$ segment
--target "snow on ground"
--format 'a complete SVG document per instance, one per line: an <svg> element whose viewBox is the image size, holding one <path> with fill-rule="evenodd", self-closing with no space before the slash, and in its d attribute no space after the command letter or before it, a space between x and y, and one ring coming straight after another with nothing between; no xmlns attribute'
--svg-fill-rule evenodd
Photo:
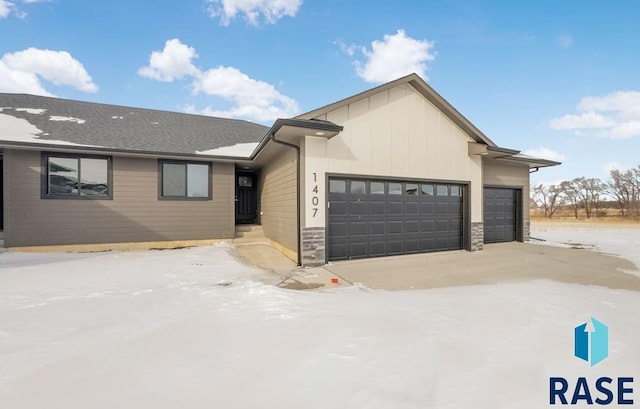
<svg viewBox="0 0 640 409"><path fill-rule="evenodd" d="M539 408L547 405L549 376L563 376L573 381L580 375L595 380L599 375L640 377L639 335L640 298L636 292L544 281L409 291L375 291L353 286L319 291L295 291L262 284L255 279L261 271L238 263L228 245L177 250L80 254L0 254L0 408L25 408L315 408ZM594 315L610 328L610 357L595 367L573 357L573 329Z"/></svg>
<svg viewBox="0 0 640 409"><path fill-rule="evenodd" d="M548 222L534 222L531 226L531 236L549 241L553 244L556 243L580 247L584 247L615 255L621 256L631 261L640 269L640 224L599 224Z"/></svg>

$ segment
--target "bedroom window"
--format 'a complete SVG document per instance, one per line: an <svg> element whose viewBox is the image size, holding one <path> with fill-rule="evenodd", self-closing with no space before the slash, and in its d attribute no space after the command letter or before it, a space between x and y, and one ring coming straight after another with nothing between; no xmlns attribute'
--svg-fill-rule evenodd
<svg viewBox="0 0 640 409"><path fill-rule="evenodd" d="M212 198L211 183L211 163L194 162L160 161L159 166L160 181L159 182L159 197L163 199L185 200L209 200Z"/></svg>
<svg viewBox="0 0 640 409"><path fill-rule="evenodd" d="M45 153L43 157L43 170L42 197L54 199L112 199L112 161L111 157L99 156L67 154Z"/></svg>

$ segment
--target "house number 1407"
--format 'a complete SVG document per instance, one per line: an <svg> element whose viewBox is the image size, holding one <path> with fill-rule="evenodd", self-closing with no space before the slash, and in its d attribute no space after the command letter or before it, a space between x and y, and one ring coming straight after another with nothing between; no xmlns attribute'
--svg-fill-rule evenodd
<svg viewBox="0 0 640 409"><path fill-rule="evenodd" d="M313 194L311 198L312 210L312 217L316 217L318 211L319 199L318 195L317 174L313 172L313 188L312 190Z"/></svg>

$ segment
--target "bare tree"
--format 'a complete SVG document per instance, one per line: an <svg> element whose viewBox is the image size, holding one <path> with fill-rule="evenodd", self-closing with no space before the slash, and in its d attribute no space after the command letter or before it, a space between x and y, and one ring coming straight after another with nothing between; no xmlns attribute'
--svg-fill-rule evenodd
<svg viewBox="0 0 640 409"><path fill-rule="evenodd" d="M630 208L633 198L633 189L629 182L630 170L624 173L617 169L610 170L610 179L606 185L606 192L615 199L617 205L623 217L630 214Z"/></svg>
<svg viewBox="0 0 640 409"><path fill-rule="evenodd" d="M559 184L559 188L562 194L562 198L563 202L574 210L574 214L576 219L578 218L578 211L581 206L581 202L578 193L577 189L573 181L564 181Z"/></svg>
<svg viewBox="0 0 640 409"><path fill-rule="evenodd" d="M599 179L593 178L578 177L572 180L572 183L575 189L579 201L581 205L585 210L586 216L588 219L592 216L594 208L597 211L599 204L601 194L603 190L602 184Z"/></svg>
<svg viewBox="0 0 640 409"><path fill-rule="evenodd" d="M552 217L558 208L561 202L560 198L562 191L557 185L545 185L541 183L532 187L532 190L535 203L544 210L544 217Z"/></svg>

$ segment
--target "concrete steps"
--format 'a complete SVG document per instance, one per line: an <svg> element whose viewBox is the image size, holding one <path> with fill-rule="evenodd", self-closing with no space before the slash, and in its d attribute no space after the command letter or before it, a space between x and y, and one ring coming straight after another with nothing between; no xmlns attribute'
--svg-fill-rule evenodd
<svg viewBox="0 0 640 409"><path fill-rule="evenodd" d="M236 237L233 242L236 244L244 244L267 243L266 239L262 225L236 225Z"/></svg>

